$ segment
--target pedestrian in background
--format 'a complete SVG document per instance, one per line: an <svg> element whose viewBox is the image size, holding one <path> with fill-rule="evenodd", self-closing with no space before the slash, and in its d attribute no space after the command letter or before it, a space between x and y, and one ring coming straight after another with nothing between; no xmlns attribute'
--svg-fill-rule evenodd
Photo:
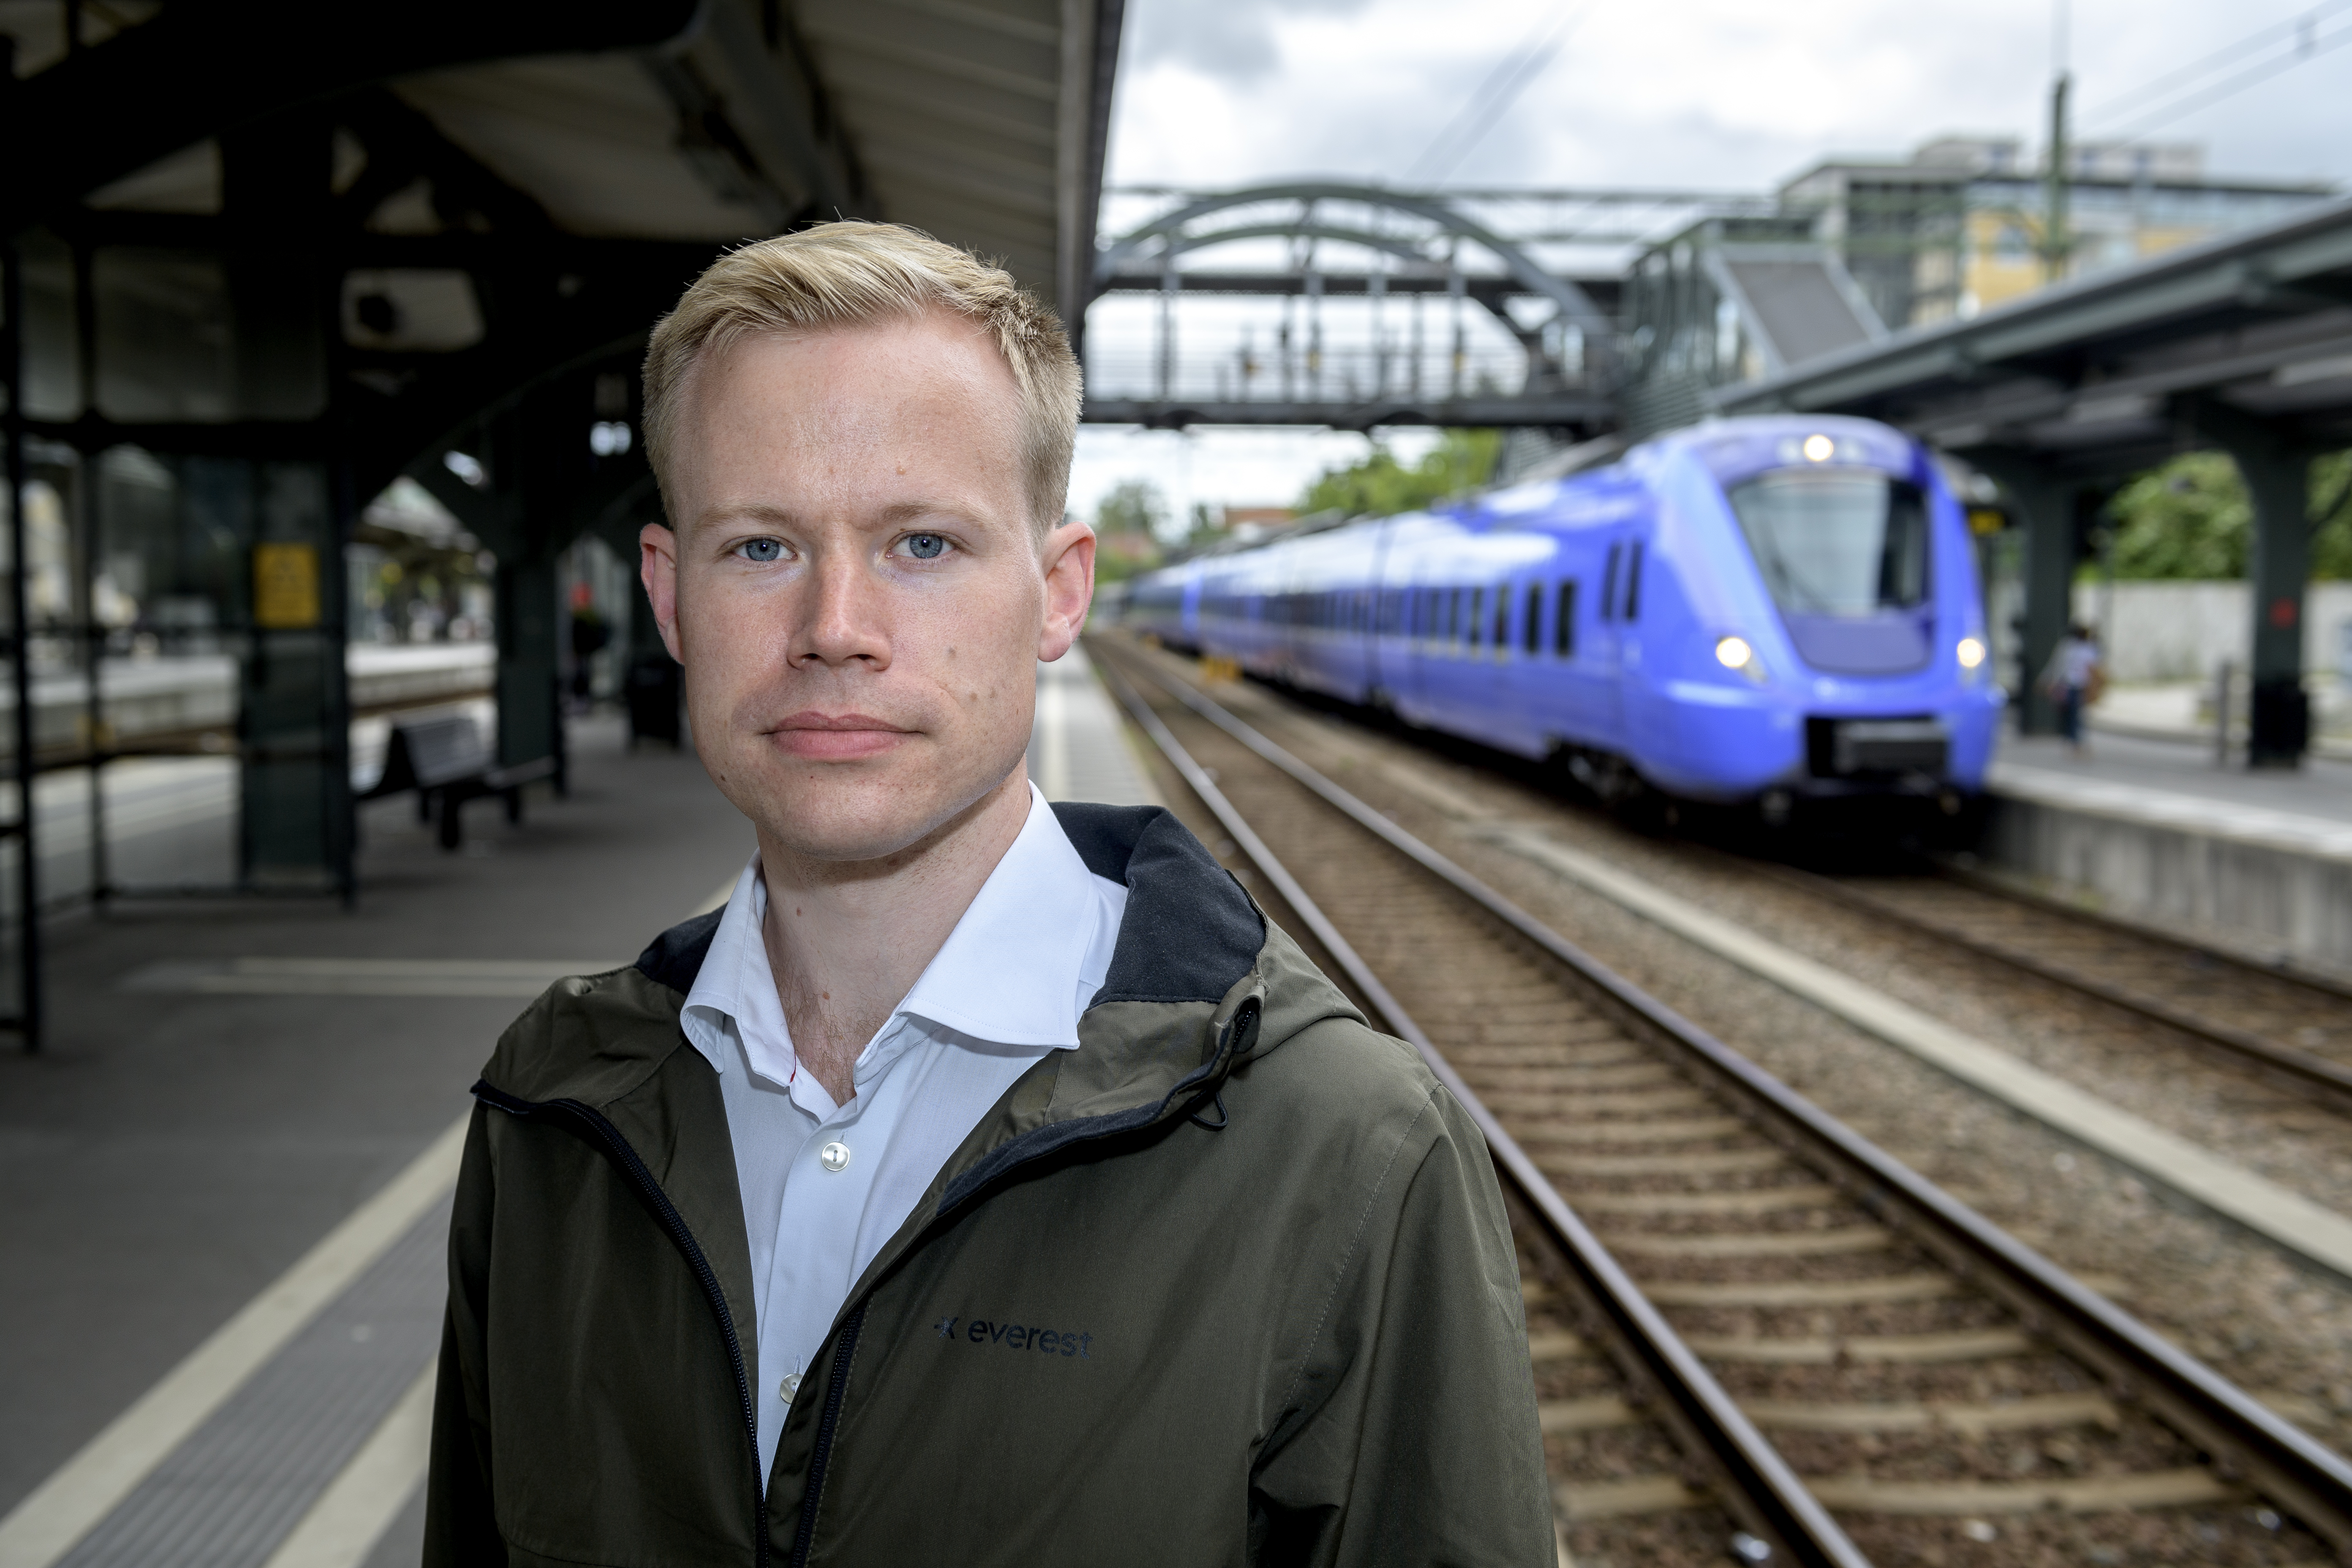
<svg viewBox="0 0 2352 1568"><path fill-rule="evenodd" d="M2058 708L2061 731L2077 758L2088 755L2084 728L2085 709L2099 700L2106 685L2104 667L2095 636L2085 626L2072 624L2057 646L2042 675L2042 684L2046 694Z"/></svg>

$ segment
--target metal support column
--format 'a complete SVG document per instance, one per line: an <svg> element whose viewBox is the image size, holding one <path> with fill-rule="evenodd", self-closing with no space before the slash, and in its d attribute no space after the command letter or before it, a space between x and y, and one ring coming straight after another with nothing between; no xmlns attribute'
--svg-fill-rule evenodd
<svg viewBox="0 0 2352 1568"><path fill-rule="evenodd" d="M585 414L568 382L540 388L493 426L498 454L493 469L509 477L513 486L512 530L489 539L499 560L496 579L498 761L506 767L552 758L558 765L557 788L562 790L565 744L560 688L558 555L572 535L571 512L585 453Z"/></svg>
<svg viewBox="0 0 2352 1568"><path fill-rule="evenodd" d="M253 463L247 473L250 525L240 710L241 883L253 890L352 893L353 826L348 765L349 704L342 549L352 499L334 463L291 453ZM331 196L332 121L314 115L294 115L222 138L223 212L244 243L226 257L230 303L235 323L234 396L244 417L307 425L330 415L329 343L340 309L340 273L315 247Z"/></svg>
<svg viewBox="0 0 2352 1568"><path fill-rule="evenodd" d="M2058 474L2029 454L1997 449L1971 449L1964 457L1999 482L2014 503L2024 526L2023 578L2025 606L2021 630L2021 690L2013 694L2020 734L2055 734L2058 730L2058 710L2041 688L2040 679L2072 620L2072 587L2074 572L2082 558L2087 521L2095 515L2109 486L2095 479Z"/></svg>
<svg viewBox="0 0 2352 1568"><path fill-rule="evenodd" d="M5 374L5 471L7 487L7 642L14 703L14 771L17 802L15 820L4 829L16 843L18 998L16 1021L27 1052L39 1052L43 1041L43 1002L38 918L39 901L34 808L34 718L29 673L31 637L26 578L26 542L24 510L26 489L23 423L24 354L22 269L18 249L11 243L0 251L0 374Z"/></svg>
<svg viewBox="0 0 2352 1568"><path fill-rule="evenodd" d="M2304 687L2304 611L2309 574L2309 471L2313 454L2290 441L2263 421L2210 400L2196 400L2185 409L2193 426L2231 455L2249 492L2253 518L2248 569L2252 616L2248 763L2251 768L2297 768L2308 744L2308 701Z"/></svg>

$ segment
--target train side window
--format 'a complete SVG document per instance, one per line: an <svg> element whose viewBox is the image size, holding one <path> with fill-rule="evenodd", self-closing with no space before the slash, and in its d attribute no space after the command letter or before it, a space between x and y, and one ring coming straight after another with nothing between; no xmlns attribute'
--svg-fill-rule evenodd
<svg viewBox="0 0 2352 1568"><path fill-rule="evenodd" d="M1541 629L1541 615L1543 601L1542 588L1540 583L1531 582L1528 586L1526 596L1525 619L1522 635L1525 650L1530 656L1539 654L1542 648Z"/></svg>
<svg viewBox="0 0 2352 1568"><path fill-rule="evenodd" d="M1499 659L1507 656L1509 646L1509 621L1511 595L1507 584L1497 584L1495 590L1492 634L1488 644Z"/></svg>
<svg viewBox="0 0 2352 1568"><path fill-rule="evenodd" d="M1485 592L1484 587L1473 587L1470 592L1468 624L1465 629L1465 644L1475 649L1479 644L1484 616Z"/></svg>
<svg viewBox="0 0 2352 1568"><path fill-rule="evenodd" d="M1622 548L1621 544L1612 543L1606 558L1600 605L1601 617L1604 622L1612 619Z"/></svg>
<svg viewBox="0 0 2352 1568"><path fill-rule="evenodd" d="M1623 618L1630 623L1637 618L1638 615L1643 551L1643 542L1636 540L1632 545L1628 563L1626 588L1623 607Z"/></svg>
<svg viewBox="0 0 2352 1568"><path fill-rule="evenodd" d="M1556 654L1562 658L1572 657L1575 649L1574 623L1578 584L1572 580L1565 580L1558 585L1556 616L1554 626L1554 649Z"/></svg>

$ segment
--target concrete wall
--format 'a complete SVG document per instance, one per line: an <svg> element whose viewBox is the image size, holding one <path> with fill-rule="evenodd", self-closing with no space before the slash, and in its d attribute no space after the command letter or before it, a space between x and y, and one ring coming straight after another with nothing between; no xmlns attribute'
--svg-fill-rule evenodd
<svg viewBox="0 0 2352 1568"><path fill-rule="evenodd" d="M2077 800L2010 778L1996 781L1996 796L1979 853L1990 866L2062 888L2114 914L2195 935L2268 962L2286 957L2339 972L2352 971L2352 853L2335 840L2347 836L2339 825L2268 813L2249 813L2178 797L2168 805L2137 810L2130 801ZM2182 814L2221 820L2165 822Z"/></svg>
<svg viewBox="0 0 2352 1568"><path fill-rule="evenodd" d="M2097 583L2077 584L2073 595L2074 618L2099 628L2111 679L2129 683L2210 679L2218 662L2228 658L2242 670L2248 662L2252 627L2248 584L2238 580L2213 582L2123 582L2110 587ZM2338 670L2347 665L2344 638L2352 631L2352 581L2311 584L2305 604L2305 662L2307 670Z"/></svg>

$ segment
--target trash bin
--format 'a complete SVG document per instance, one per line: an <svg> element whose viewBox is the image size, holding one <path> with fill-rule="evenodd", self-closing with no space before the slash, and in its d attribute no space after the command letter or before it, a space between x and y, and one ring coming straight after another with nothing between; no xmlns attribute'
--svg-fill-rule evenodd
<svg viewBox="0 0 2352 1568"><path fill-rule="evenodd" d="M659 741L676 749L681 738L680 709L682 697L682 668L664 652L637 659L629 668L626 689L632 750L640 741Z"/></svg>

